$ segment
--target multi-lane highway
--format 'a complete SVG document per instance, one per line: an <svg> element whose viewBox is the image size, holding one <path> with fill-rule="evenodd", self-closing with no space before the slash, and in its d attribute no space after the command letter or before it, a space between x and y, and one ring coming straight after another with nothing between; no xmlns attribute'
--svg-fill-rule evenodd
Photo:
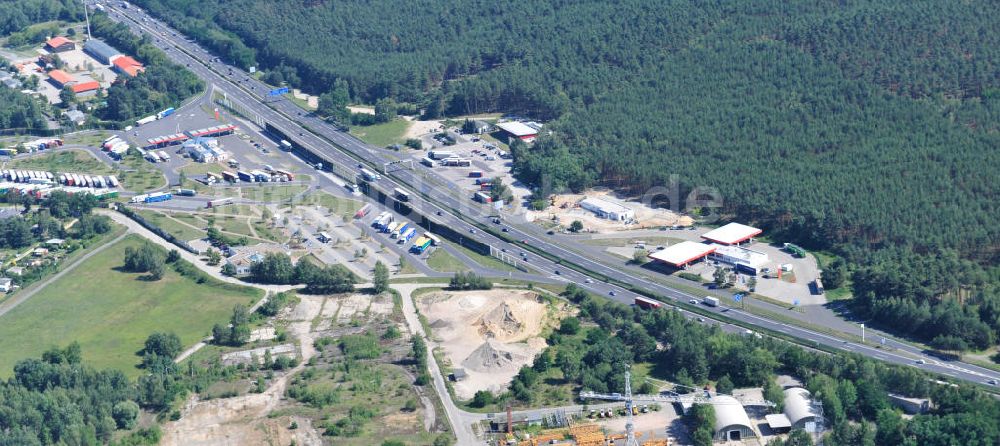
<svg viewBox="0 0 1000 446"><path fill-rule="evenodd" d="M209 84L224 92L227 98L250 111L252 119L269 124L289 137L295 143L321 158L337 172L356 172L360 164L380 169L389 160L381 149L372 147L339 130L334 126L302 110L286 99L266 96L272 87L257 81L239 68L227 65L161 22L134 8L124 9L106 5L112 19L125 23L135 32L150 35L157 46L163 50L176 62L185 66ZM466 234L468 238L510 252L525 251L525 246L578 266L585 270L611 279L614 283L606 283L537 255L530 256L530 266L540 274L549 278L576 283L590 291L630 305L635 295L615 283L629 284L657 296L671 304L691 310L690 300L701 298L644 278L565 248L533 227L508 226L509 236L520 243L513 243L484 230L487 214L462 193L458 193L431 170L417 166L416 170L400 169L371 185L391 197L393 188L400 187L420 194L411 203L412 207L436 222ZM865 355L892 363L905 364L957 379L978 383L1000 379L1000 373L984 368L955 361L943 361L927 355L918 348L891 340L884 345L862 344L846 341L838 337L760 317L737 309L700 307L707 316L782 333L804 341Z"/></svg>

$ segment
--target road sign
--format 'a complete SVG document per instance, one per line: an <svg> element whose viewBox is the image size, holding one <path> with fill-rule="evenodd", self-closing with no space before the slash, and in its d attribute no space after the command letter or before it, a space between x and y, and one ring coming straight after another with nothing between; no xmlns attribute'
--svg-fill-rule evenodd
<svg viewBox="0 0 1000 446"><path fill-rule="evenodd" d="M268 96L278 96L289 93L289 88L287 87L281 87L283 88L279 88L271 90L268 94Z"/></svg>
<svg viewBox="0 0 1000 446"><path fill-rule="evenodd" d="M741 302L744 295L741 293L737 293L733 295L733 300L736 302Z"/></svg>

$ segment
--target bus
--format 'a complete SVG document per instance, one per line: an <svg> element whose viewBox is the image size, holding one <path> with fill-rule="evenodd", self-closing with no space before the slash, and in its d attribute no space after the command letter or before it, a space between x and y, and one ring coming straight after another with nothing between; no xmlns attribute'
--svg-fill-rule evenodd
<svg viewBox="0 0 1000 446"><path fill-rule="evenodd" d="M394 190L394 194L396 198L400 201L406 202L410 201L410 193L400 188L395 188Z"/></svg>
<svg viewBox="0 0 1000 446"><path fill-rule="evenodd" d="M206 207L209 208L213 208L221 206L233 204L233 198L229 197L224 198L216 199L207 202Z"/></svg>

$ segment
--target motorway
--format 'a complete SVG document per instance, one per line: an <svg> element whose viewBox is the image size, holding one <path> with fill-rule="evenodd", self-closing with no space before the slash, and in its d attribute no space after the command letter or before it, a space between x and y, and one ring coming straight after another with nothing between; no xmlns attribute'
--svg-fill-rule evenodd
<svg viewBox="0 0 1000 446"><path fill-rule="evenodd" d="M325 166L338 173L357 172L359 164L381 168L389 159L383 157L381 149L372 147L299 108L289 100L266 96L272 87L255 80L240 69L225 64L196 44L186 40L177 32L135 8L124 9L108 7L112 19L125 23L135 32L150 35L156 45L178 63L187 67L201 78L253 113L252 120L268 123L285 134L296 144L323 158ZM435 221L466 234L468 238L510 252L524 251L524 245L567 261L619 283L629 284L659 297L668 304L691 310L688 300L701 298L635 275L618 267L594 260L554 243L536 228L508 226L510 237L524 244L511 243L482 229L487 225L487 214L462 193L457 193L430 170L416 167L420 170L397 170L371 185L389 197L396 186L415 192L424 197L411 200L412 207ZM727 318L747 327L754 326L788 335L804 341L860 354L893 363L907 365L952 378L980 384L992 379L1000 380L1000 373L981 367L956 361L940 360L911 345L891 340L884 345L854 343L834 336L760 317L740 310L723 307L702 307L701 312L723 319ZM546 278L576 283L589 291L626 304L632 304L635 294L613 283L605 283L534 254L530 261L531 267Z"/></svg>

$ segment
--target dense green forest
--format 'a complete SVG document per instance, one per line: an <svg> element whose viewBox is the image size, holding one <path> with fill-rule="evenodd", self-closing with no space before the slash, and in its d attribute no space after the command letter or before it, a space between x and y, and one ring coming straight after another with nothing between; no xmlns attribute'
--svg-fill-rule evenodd
<svg viewBox="0 0 1000 446"><path fill-rule="evenodd" d="M683 202L668 204L683 209L689 192L701 187L714 188L723 199L720 216L763 226L774 238L832 251L848 259L861 280L854 280L858 311L888 325L894 322L887 314L912 307L925 318L912 332L929 341L942 335L979 348L1000 338L997 259L1000 252L1000 209L996 205L1000 136L1000 10L988 2L850 0L842 2L632 0L609 2L426 0L401 4L388 1L138 0L141 4L238 65L264 67L271 81L287 80L315 93L346 90L353 100L370 103L386 97L420 106L425 117L497 111L550 120L549 130L533 147L514 150L516 175L531 185L552 185L541 193L601 185L638 197L652 186L669 186L675 173ZM975 322L975 334L961 333L965 321ZM964 306L941 305L951 298L961 299Z"/></svg>

